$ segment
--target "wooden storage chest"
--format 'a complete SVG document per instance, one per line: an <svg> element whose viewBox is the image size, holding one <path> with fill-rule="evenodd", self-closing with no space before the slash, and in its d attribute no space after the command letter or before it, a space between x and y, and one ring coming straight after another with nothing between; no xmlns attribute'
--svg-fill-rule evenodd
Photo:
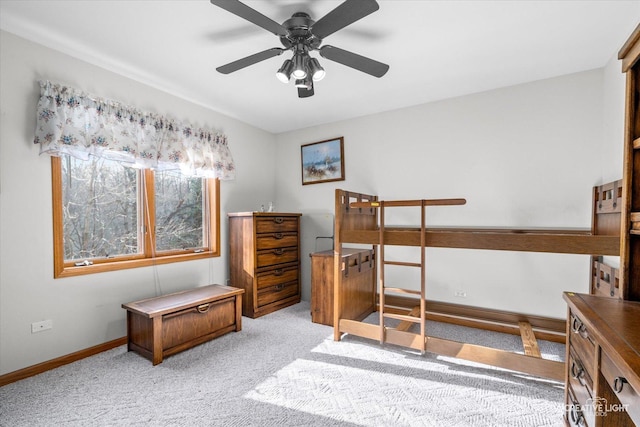
<svg viewBox="0 0 640 427"><path fill-rule="evenodd" d="M300 254L299 235L301 213L278 213L244 212L244 213L229 213L230 271L230 285L243 289L245 293L242 310L243 315L254 318L267 314L290 305L300 302Z"/></svg>
<svg viewBox="0 0 640 427"><path fill-rule="evenodd" d="M363 320L376 309L376 294L375 290L376 276L375 253L373 249L361 249L343 248L342 255L341 269L343 277L341 290L342 294L341 299L346 302L344 310L351 319ZM333 326L334 304L334 250L311 253L311 312L312 322Z"/></svg>
<svg viewBox="0 0 640 427"><path fill-rule="evenodd" d="M128 350L136 352L152 361L153 365L161 363L163 358L195 346L232 331L241 331L241 323L242 289L218 285L209 285L153 298L122 304L122 308L127 309L127 324Z"/></svg>

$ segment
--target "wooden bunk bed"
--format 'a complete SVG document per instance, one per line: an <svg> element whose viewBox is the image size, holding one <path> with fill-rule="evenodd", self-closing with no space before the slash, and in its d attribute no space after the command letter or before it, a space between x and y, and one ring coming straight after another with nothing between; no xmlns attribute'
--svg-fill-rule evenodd
<svg viewBox="0 0 640 427"><path fill-rule="evenodd" d="M377 196L337 189L335 195L334 294L334 339L338 342L345 333L428 352L464 359L561 381L565 374L565 363L541 358L536 339L536 334L545 339L556 337L555 341L564 342L564 330L545 330L545 321L539 322L532 327L531 316L522 315L502 316L514 321L515 325L500 324L493 319L489 319L490 329L513 333L517 330L523 338L524 354L428 336L425 329L426 319L442 320L455 318L453 322L475 327L488 319L474 319L474 308L462 306L459 313L437 313L438 302L425 301L425 247L501 250L575 254L598 256L616 256L620 254L619 211L609 206L619 202L618 196L622 193L620 180L600 187L594 187L592 228L588 229L531 229L426 227L425 210L434 206L465 204L464 199L382 201ZM378 297L379 324L370 324L349 316L348 301L343 299L341 290L345 267L341 261L343 252L349 245L371 245L377 248L380 287ZM397 265L421 268L420 291L385 287L384 265ZM387 227L384 222L385 209L404 206L416 206L421 208L420 227ZM421 247L421 262L401 262L385 260L384 245ZM391 318L401 322L395 327L388 327L384 318ZM399 307L398 300L413 301L414 307ZM420 333L408 332L413 323L419 325ZM565 324L563 320L557 322L563 329ZM408 294L415 294L412 299L404 297ZM400 296L386 295L387 291Z"/></svg>

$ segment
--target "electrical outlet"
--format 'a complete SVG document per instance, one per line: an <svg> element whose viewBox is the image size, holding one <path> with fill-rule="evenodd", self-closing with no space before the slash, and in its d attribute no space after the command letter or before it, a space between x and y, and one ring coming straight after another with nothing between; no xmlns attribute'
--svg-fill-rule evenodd
<svg viewBox="0 0 640 427"><path fill-rule="evenodd" d="M466 298L467 295L466 292L459 290L461 291L455 291L454 296L459 297Z"/></svg>
<svg viewBox="0 0 640 427"><path fill-rule="evenodd" d="M31 329L32 333L42 332L43 331L47 330L52 329L52 320L48 319L50 320L39 321L41 322L35 322L31 324Z"/></svg>

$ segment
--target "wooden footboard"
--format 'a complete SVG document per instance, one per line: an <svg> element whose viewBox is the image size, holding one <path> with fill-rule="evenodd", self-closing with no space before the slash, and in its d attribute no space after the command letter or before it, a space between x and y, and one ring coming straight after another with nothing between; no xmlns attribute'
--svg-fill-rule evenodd
<svg viewBox="0 0 640 427"><path fill-rule="evenodd" d="M360 208L351 208L351 203L356 202L373 202L377 200L376 196L350 192L342 190L336 190L336 195L335 204L336 208L335 223L335 230L352 229L373 229L377 228L377 210L370 208L366 209ZM344 265L342 261L343 257L343 242L340 236L340 232L336 230L334 238L334 314L333 322L334 328L334 340L340 340L339 319L346 317L353 319L353 310L346 308L347 301L343 301L342 294L344 274L348 272L349 266ZM375 303L375 285L372 291L371 300ZM372 248L371 244L367 245Z"/></svg>
<svg viewBox="0 0 640 427"><path fill-rule="evenodd" d="M619 278L619 269L604 262L602 257L593 257L592 262L591 287L591 294L601 296L616 298L621 298Z"/></svg>

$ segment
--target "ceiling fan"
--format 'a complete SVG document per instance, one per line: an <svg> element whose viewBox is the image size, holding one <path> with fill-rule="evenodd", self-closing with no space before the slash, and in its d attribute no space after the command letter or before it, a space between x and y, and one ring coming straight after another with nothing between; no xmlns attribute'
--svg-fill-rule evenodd
<svg viewBox="0 0 640 427"><path fill-rule="evenodd" d="M275 75L284 83L288 83L293 77L300 99L314 95L314 82L323 79L326 73L317 59L310 56L310 51L318 51L322 57L358 70L376 77L382 77L389 69L388 65L343 49L328 45L320 46L324 38L368 15L379 9L378 3L374 0L346 0L318 21L312 20L308 13L300 12L294 13L291 18L279 24L238 0L210 0L212 4L236 15L278 36L284 48L275 47L254 54L219 67L216 70L224 74L228 74L291 50L293 54L292 58L285 61Z"/></svg>

